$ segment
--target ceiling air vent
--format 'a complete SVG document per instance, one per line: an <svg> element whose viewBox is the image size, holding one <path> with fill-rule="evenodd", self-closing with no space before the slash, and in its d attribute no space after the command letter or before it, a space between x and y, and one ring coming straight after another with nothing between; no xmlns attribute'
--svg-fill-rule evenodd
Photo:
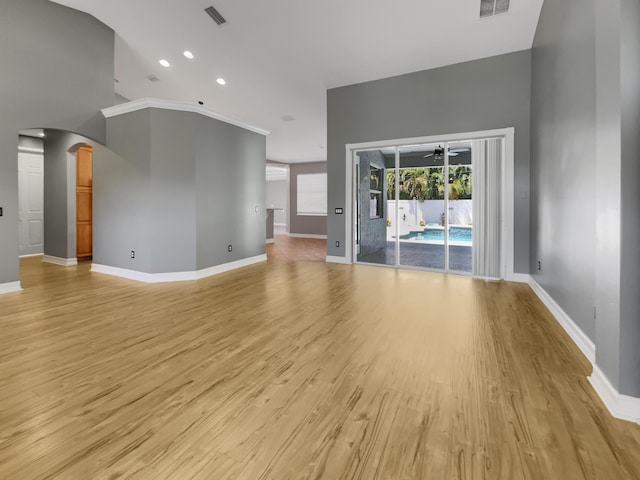
<svg viewBox="0 0 640 480"><path fill-rule="evenodd" d="M226 19L212 6L209 7L205 9L205 11L216 23L218 26L222 26L223 24L227 23Z"/></svg>
<svg viewBox="0 0 640 480"><path fill-rule="evenodd" d="M510 0L481 0L480 5L480 18L485 18L497 15L509 12Z"/></svg>
<svg viewBox="0 0 640 480"><path fill-rule="evenodd" d="M154 83L161 81L160 80L156 75L152 74L145 77L151 82Z"/></svg>

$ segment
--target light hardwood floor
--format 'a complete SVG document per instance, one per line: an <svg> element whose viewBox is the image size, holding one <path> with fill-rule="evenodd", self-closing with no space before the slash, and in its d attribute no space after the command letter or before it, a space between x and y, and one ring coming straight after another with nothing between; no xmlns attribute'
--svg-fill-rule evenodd
<svg viewBox="0 0 640 480"><path fill-rule="evenodd" d="M290 237L285 234L280 232L276 232L274 243L268 244L266 249L268 258L272 260L299 261L315 261L324 262L326 258L326 240L322 239L313 239Z"/></svg>
<svg viewBox="0 0 640 480"><path fill-rule="evenodd" d="M424 272L306 262L271 261L195 282L148 285L89 272L89 264L68 268L42 263L36 258L22 261L23 292L0 296L0 479L43 479L249 479L435 479L640 479L640 426L611 418L586 380L590 366L526 285L497 283Z"/></svg>

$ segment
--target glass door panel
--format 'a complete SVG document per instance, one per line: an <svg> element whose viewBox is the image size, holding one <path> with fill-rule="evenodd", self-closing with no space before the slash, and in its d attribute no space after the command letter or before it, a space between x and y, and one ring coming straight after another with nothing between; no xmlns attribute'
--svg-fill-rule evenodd
<svg viewBox="0 0 640 480"><path fill-rule="evenodd" d="M473 211L472 204L472 165L471 158L472 142L456 142L448 145L448 200L448 262L449 271L471 273L473 268L472 259L472 235L473 223L472 215Z"/></svg>
<svg viewBox="0 0 640 480"><path fill-rule="evenodd" d="M390 228L391 224L389 203L387 199L389 194L387 180L389 171L393 171L395 164L395 147L390 148L354 152L354 184L356 194L354 204L356 222L355 229L356 248L354 253L357 262L384 265L396 266L395 236Z"/></svg>
<svg viewBox="0 0 640 480"><path fill-rule="evenodd" d="M396 196L397 220L399 265L404 266L442 270L446 270L445 229L446 222L445 207L445 146L438 144L428 144L426 145L407 145L399 148L398 190Z"/></svg>

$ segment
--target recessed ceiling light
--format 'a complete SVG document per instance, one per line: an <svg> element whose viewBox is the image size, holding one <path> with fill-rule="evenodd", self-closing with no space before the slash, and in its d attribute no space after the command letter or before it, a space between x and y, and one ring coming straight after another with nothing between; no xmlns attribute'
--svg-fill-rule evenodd
<svg viewBox="0 0 640 480"><path fill-rule="evenodd" d="M162 65L164 67L170 67L170 63L166 60L164 59L160 59L162 60L159 60L160 65Z"/></svg>
<svg viewBox="0 0 640 480"><path fill-rule="evenodd" d="M220 85L226 85L226 82L224 78L219 78L215 81Z"/></svg>
<svg viewBox="0 0 640 480"><path fill-rule="evenodd" d="M188 51L184 51L183 54L186 58L190 59L194 59L194 54L192 52Z"/></svg>

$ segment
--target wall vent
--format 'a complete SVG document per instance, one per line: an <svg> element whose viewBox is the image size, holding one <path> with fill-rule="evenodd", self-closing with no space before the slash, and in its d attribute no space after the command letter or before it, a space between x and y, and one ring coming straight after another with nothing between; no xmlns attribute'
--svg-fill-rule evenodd
<svg viewBox="0 0 640 480"><path fill-rule="evenodd" d="M145 77L151 82L154 83L161 81L160 80L156 75L152 74Z"/></svg>
<svg viewBox="0 0 640 480"><path fill-rule="evenodd" d="M485 18L506 13L508 13L510 5L510 0L481 0L480 5L480 18Z"/></svg>
<svg viewBox="0 0 640 480"><path fill-rule="evenodd" d="M228 22L227 21L220 13L219 11L212 6L209 7L205 9L205 11L216 23L219 26L221 26Z"/></svg>

